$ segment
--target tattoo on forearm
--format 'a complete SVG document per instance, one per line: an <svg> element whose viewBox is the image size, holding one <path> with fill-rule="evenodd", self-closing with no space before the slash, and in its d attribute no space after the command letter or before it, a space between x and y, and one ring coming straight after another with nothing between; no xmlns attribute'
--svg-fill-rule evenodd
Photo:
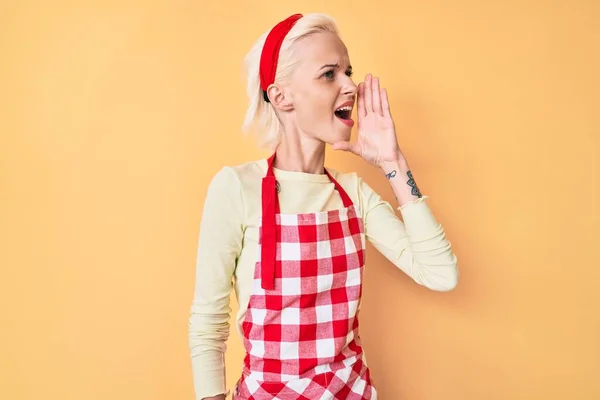
<svg viewBox="0 0 600 400"><path fill-rule="evenodd" d="M406 172L409 179L406 183L411 187L411 194L416 196L420 198L422 197L422 195L417 186L411 171L410 170ZM397 172L398 171L394 170L386 174L386 178L389 180L397 175Z"/></svg>
<svg viewBox="0 0 600 400"><path fill-rule="evenodd" d="M412 188L411 193L411 194L416 196L420 198L422 197L422 195L419 190L414 179L411 171L409 170L407 173L408 178L409 176L409 180L407 182L408 185Z"/></svg>

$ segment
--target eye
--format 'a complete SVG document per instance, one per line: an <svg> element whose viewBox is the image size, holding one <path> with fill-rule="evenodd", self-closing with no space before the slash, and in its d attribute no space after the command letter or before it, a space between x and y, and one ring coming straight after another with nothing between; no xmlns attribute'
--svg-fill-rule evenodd
<svg viewBox="0 0 600 400"><path fill-rule="evenodd" d="M353 76L353 72L352 70L348 70L347 69L346 74L348 77L352 77Z"/></svg>
<svg viewBox="0 0 600 400"><path fill-rule="evenodd" d="M334 77L334 71L332 70L328 70L330 71L327 71L321 76L326 78L329 79L333 79Z"/></svg>

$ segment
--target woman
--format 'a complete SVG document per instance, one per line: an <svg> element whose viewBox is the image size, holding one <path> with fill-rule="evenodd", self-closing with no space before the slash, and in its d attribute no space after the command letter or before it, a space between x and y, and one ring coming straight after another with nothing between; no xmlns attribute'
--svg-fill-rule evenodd
<svg viewBox="0 0 600 400"><path fill-rule="evenodd" d="M287 18L261 37L247 57L250 105L245 123L262 134L263 144L275 149L269 158L221 169L210 183L204 207L198 249L196 289L190 317L190 343L197 399L224 399L228 393L225 381L224 353L229 332L230 294L233 285L240 305L235 324L247 350L242 372L233 392L233 399L377 399L377 394L361 347L357 315L361 298L366 238L393 263L420 284L439 292L454 289L458 277L456 259L441 227L432 214L413 179L405 157L398 144L385 89L380 88L378 79L368 75L358 86L353 82L349 56L333 21L323 14L302 15L296 14ZM325 145L354 153L381 170L394 190L404 222L399 219L392 207L355 174L324 169ZM351 144L352 110L357 104L358 141Z"/></svg>

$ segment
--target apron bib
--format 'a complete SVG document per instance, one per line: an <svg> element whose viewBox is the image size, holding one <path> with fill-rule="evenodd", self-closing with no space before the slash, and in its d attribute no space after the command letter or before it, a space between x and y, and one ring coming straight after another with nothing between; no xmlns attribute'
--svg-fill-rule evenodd
<svg viewBox="0 0 600 400"><path fill-rule="evenodd" d="M280 214L273 167L274 154L268 159L268 170L262 184L262 212L257 262L255 267L252 291L242 327L246 353L242 375L233 392L233 400L302 400L306 399L339 400L376 400L377 395L369 375L369 369L363 361L363 352L358 334L358 309L361 298L365 243L363 222L349 196L329 173L325 171L343 200L344 208L316 213Z"/></svg>

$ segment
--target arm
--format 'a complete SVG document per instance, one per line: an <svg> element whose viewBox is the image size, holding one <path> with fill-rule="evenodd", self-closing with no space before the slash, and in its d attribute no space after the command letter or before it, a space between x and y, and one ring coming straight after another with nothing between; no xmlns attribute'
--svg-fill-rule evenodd
<svg viewBox="0 0 600 400"><path fill-rule="evenodd" d="M418 283L434 290L443 291L451 290L456 286L458 275L456 258L451 249L450 244L445 238L442 226L438 223L425 202L409 172L408 165L399 147L393 119L391 113L386 90L380 87L378 78L374 78L369 73L359 85L357 101L358 105L358 138L356 142L341 141L333 144L334 149L352 152L383 171L390 180L393 190L400 204L399 210L402 214L404 223L396 215L392 207L363 182L359 183L359 191L363 201L363 212L367 237L382 254L410 276Z"/></svg>
<svg viewBox="0 0 600 400"><path fill-rule="evenodd" d="M391 180L397 179L392 185L401 205L398 209L402 215L404 223L397 215L389 203L385 201L368 185L362 179L359 184L359 190L364 211L366 237L385 257L419 284L436 291L449 291L456 287L458 279L457 259L452 250L450 242L446 239L444 229L436 219L425 201L427 197L420 194L412 194L419 191L414 183L406 183L409 179L406 173L401 174L397 172ZM387 177L391 174L393 170L386 173Z"/></svg>
<svg viewBox="0 0 600 400"><path fill-rule="evenodd" d="M197 399L224 399L227 394L224 357L226 349L226 342L229 336L230 298L232 287L232 278L235 268L236 261L242 246L244 208L239 181L234 171L229 168L224 168L215 175L208 188L201 221L197 254L195 290L189 320L189 341L195 390Z"/></svg>

